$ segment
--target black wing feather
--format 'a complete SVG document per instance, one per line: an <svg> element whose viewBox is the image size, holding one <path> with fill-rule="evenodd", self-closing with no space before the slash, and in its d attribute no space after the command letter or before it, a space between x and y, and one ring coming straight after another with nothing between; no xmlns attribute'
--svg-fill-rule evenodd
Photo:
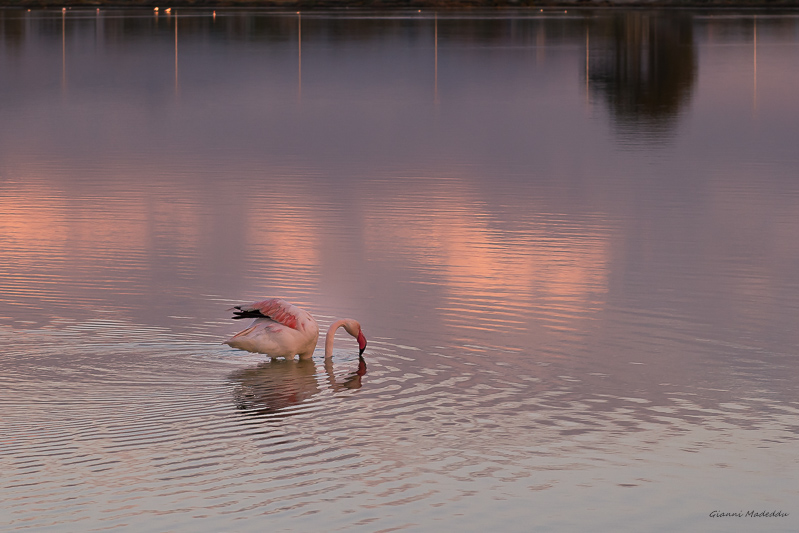
<svg viewBox="0 0 799 533"><path fill-rule="evenodd" d="M258 318L271 318L267 315L265 315L258 310L242 310L241 307L236 306L235 309L233 319Z"/></svg>

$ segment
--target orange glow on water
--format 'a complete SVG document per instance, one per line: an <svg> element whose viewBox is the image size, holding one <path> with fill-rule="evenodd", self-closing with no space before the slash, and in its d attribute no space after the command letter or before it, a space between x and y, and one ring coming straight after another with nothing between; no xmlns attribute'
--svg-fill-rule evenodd
<svg viewBox="0 0 799 533"><path fill-rule="evenodd" d="M515 213L523 223L514 227L504 227L503 219L487 210L477 194L466 185L453 180L428 187L424 185L415 194L397 197L390 193L374 205L367 223L367 245L375 256L403 256L420 265L420 269L430 272L430 283L442 285L448 300L441 305L454 322L473 321L474 327L485 327L493 320L501 321L508 328L532 307L556 307L561 318L552 323L552 327L564 327L568 316L575 316L597 310L607 289L607 272L609 260L609 236L588 224L564 220L562 228L528 216L536 212L535 206L526 206L530 211ZM497 313L492 319L476 316L488 307Z"/></svg>

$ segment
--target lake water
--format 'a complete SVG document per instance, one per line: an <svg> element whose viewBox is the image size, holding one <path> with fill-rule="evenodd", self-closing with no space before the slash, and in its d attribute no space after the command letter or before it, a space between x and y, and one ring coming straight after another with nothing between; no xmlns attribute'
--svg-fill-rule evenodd
<svg viewBox="0 0 799 533"><path fill-rule="evenodd" d="M4 531L614 531L799 531L799 122L799 12L607 11L389 12L289 13L161 10L0 11L0 523ZM312 312L323 327L339 316L360 319L368 339L366 376L357 376L357 343L342 334L331 365L325 364L321 342L312 364L269 360L220 344L243 325L229 319L232 305L280 296ZM780 517L713 516L749 511L788 514Z"/></svg>

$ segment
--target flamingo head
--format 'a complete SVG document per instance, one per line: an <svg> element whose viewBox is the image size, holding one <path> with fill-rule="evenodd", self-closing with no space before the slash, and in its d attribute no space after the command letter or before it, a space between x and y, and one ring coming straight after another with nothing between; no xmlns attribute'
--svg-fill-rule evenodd
<svg viewBox="0 0 799 533"><path fill-rule="evenodd" d="M367 345L367 342L365 337L363 334L362 330L359 328L357 336L357 339L359 347L359 358L363 356L362 355Z"/></svg>
<svg viewBox="0 0 799 533"><path fill-rule="evenodd" d="M353 319L344 319L339 322L333 324L330 329L332 329L340 323L351 336L357 339L359 347L359 355L361 357L367 345L366 339L363 333L359 322Z"/></svg>

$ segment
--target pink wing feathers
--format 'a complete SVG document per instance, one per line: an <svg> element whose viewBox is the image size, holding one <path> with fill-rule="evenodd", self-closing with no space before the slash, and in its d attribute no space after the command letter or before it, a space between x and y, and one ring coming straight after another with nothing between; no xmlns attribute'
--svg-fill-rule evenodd
<svg viewBox="0 0 799 533"><path fill-rule="evenodd" d="M299 308L279 298L274 298L246 305L235 306L234 319L249 318L268 318L285 326L296 330L300 330L300 325L303 320L305 312Z"/></svg>

